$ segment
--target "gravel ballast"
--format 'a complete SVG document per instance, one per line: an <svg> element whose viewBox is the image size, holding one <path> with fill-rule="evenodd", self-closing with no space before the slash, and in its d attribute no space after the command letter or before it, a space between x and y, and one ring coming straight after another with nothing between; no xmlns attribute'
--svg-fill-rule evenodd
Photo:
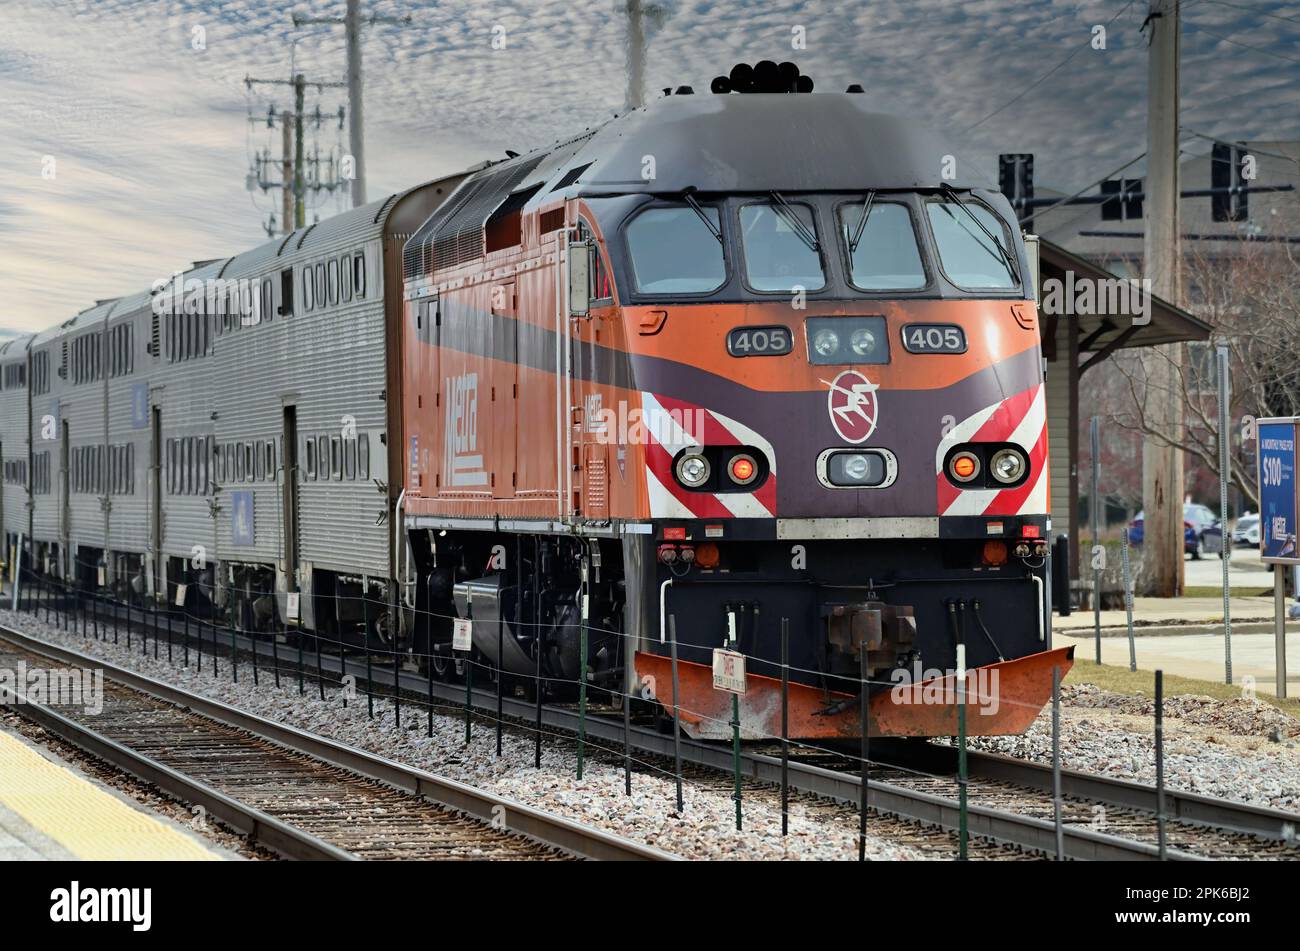
<svg viewBox="0 0 1300 951"><path fill-rule="evenodd" d="M1228 800L1300 811L1300 724L1293 717L1262 701L1246 698L1227 700L1185 695L1165 699L1165 784L1170 788ZM1107 691L1090 684L1062 686L1061 750L1063 768L1155 784L1154 700ZM1046 707L1024 735L972 739L975 748L1042 763L1051 763L1051 707Z"/></svg>
<svg viewBox="0 0 1300 951"><path fill-rule="evenodd" d="M239 683L231 682L228 658L221 658L220 677L213 677L209 658L205 656L202 673L181 666L178 646L173 664L141 653L138 638L132 651L124 643L88 638L22 614L0 609L0 624L257 714L483 789L516 801L692 859L753 859L848 860L857 858L857 822L791 801L788 836L782 838L779 800L775 805L748 799L744 802L744 830L734 829L734 803L726 792L684 783L684 814L676 815L675 786L670 775L633 774L633 796L625 796L623 769L588 756L582 782L576 781L570 743L543 743L542 769L534 769L534 739L506 731L501 759L495 756L495 734L491 724L476 720L470 746L464 744L464 717L434 713L433 736L427 736L426 708L403 702L400 730L393 725L392 704L376 695L373 720L368 717L364 693L343 708L339 687L327 685L325 702L312 681L304 695L297 694L296 671L282 656L281 688L275 689L270 670L262 670L260 686L253 686L248 658L242 660ZM912 847L868 834L866 854L872 859L913 860L933 857Z"/></svg>

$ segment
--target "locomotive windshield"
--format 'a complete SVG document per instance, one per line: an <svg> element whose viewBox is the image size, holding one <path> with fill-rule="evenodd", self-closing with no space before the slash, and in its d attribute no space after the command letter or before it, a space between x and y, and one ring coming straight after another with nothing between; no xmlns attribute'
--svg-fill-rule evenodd
<svg viewBox="0 0 1300 951"><path fill-rule="evenodd" d="M1010 266L1011 246L1002 223L990 210L974 202L932 201L925 204L937 247L941 265L951 281L960 287L971 289L1011 289L1018 286L1018 281Z"/></svg>
<svg viewBox="0 0 1300 951"><path fill-rule="evenodd" d="M917 239L907 207L902 204L873 201L864 227L861 223L865 205L861 203L841 206L839 214L841 232L845 248L850 250L850 281L856 288L869 291L886 290L913 290L926 287L927 279Z"/></svg>
<svg viewBox="0 0 1300 951"><path fill-rule="evenodd" d="M809 290L818 290L825 286L825 277L815 237L815 228L812 211L807 205L778 202L743 205L740 210L741 238L748 284L756 291L789 291L799 287Z"/></svg>
<svg viewBox="0 0 1300 951"><path fill-rule="evenodd" d="M676 207L658 207L647 209L636 216L626 228L626 238L637 290L644 293L685 294L711 292L726 281L726 269L722 245L696 211L687 205ZM699 210L711 220L715 230L721 227L717 208L704 207Z"/></svg>
<svg viewBox="0 0 1300 951"><path fill-rule="evenodd" d="M631 196L592 210L606 216L605 233L621 229L623 240L611 244L610 256L617 271L625 268L630 299L755 300L798 292L819 299L836 300L878 295L948 299L1017 295L1022 285L1014 221L976 195L870 190L864 193L783 193L712 195L710 204L703 205L691 194L672 204L661 199L637 208Z"/></svg>

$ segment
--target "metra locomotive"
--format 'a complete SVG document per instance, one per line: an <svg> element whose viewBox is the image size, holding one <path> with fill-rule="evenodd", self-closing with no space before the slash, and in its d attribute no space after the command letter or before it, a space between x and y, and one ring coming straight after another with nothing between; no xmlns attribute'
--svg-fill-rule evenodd
<svg viewBox="0 0 1300 951"><path fill-rule="evenodd" d="M5 531L26 540L32 566L224 617L245 630L277 630L294 611L301 626L339 639L377 638L428 657L439 677L457 677L454 619L472 617L475 652L524 687L539 673L557 694L579 681L668 703L670 638L678 642L682 722L697 737L729 735L730 697L712 688L712 650L726 646L748 657L741 726L749 737L778 732L781 629L789 630L791 736L854 735L862 651L873 683L873 733L940 736L956 732L951 693L902 688L917 679L942 687L964 638L972 679L971 733L1022 731L1046 701L1053 665L1069 669L1069 651L1051 651L1046 585L1048 510L1044 390L1030 258L1005 198L967 182L952 149L906 120L867 111L863 94L786 94L811 85L786 66L719 78L709 96L679 91L567 142L432 183L183 275L151 294L100 305L54 331L10 343L1 354ZM172 286L209 278L238 280L218 298L172 294Z"/></svg>

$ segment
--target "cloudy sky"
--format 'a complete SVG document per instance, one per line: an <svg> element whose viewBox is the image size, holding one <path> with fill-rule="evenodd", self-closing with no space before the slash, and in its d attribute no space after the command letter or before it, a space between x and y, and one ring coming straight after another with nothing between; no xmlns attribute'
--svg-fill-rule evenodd
<svg viewBox="0 0 1300 951"><path fill-rule="evenodd" d="M291 10L314 16L342 15L344 0L0 0L0 331L26 331L61 321L98 299L134 292L191 261L229 255L265 240L262 225L279 200L245 190L251 155L280 141L264 122L268 105L290 101L283 87L244 88L244 77L287 77L293 61L312 80L344 79L343 29L292 26ZM880 109L924 119L949 134L988 182L994 182L999 151L1034 152L1038 184L1073 192L1145 150L1145 0L845 0L841 2L662 0L674 12L651 37L647 90L686 83L701 91L733 62L793 59L826 91L860 81ZM377 25L367 29L365 110L370 197L581 130L621 110L624 97L624 25L618 0L438 0L365 0L367 13L412 16L408 26ZM1228 139L1300 139L1300 3L1269 0L1184 0L1183 128ZM322 154L347 142L336 121L316 134ZM308 100L333 113L344 100L343 90L327 89ZM791 49L795 27L802 27L807 49ZM1091 44L1097 25L1106 26L1104 50ZM329 215L343 206L327 197L317 213ZM1186 136L1186 147L1204 152L1209 143Z"/></svg>

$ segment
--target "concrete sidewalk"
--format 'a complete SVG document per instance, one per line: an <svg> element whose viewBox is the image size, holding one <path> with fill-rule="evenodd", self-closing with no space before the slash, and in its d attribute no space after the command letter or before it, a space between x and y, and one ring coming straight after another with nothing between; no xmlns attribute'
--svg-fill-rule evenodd
<svg viewBox="0 0 1300 951"><path fill-rule="evenodd" d="M1138 670L1146 671L1163 670L1167 673L1225 683L1225 651L1224 640L1221 631L1217 634L1200 633L1141 638L1135 637L1135 651ZM1231 640L1233 683L1246 687L1246 677L1253 677L1255 688L1262 693L1276 694L1275 643L1273 633L1236 634L1235 629ZM1300 621L1287 630L1288 697L1300 697ZM1057 629L1052 642L1058 647L1076 645L1076 658L1092 660L1095 656L1095 640L1091 632L1066 634ZM1129 663L1129 646L1127 637L1103 637L1101 644L1102 663L1128 668Z"/></svg>
<svg viewBox="0 0 1300 951"><path fill-rule="evenodd" d="M1133 607L1135 635L1146 636L1195 632L1206 633L1211 629L1220 630L1223 624L1223 601L1220 597L1187 597L1172 599L1140 597L1134 599ZM1242 633L1271 631L1274 612L1273 598L1269 597L1232 597L1229 602L1234 631L1241 625ZM1094 628L1093 610L1074 611L1069 617L1053 617L1053 631L1064 634L1091 634ZM1101 611L1101 624L1104 636L1127 633L1126 611L1121 608Z"/></svg>

